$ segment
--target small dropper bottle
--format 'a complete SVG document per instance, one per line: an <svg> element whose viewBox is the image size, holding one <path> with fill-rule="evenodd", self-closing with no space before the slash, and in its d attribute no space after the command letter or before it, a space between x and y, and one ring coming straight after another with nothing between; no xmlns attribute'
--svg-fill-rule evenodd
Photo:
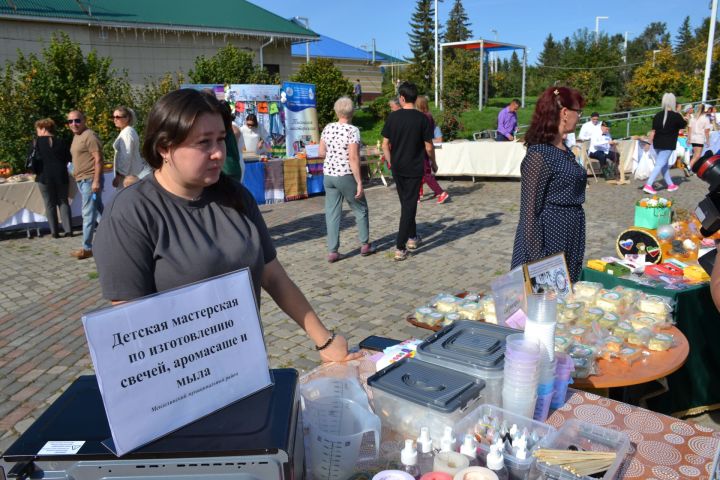
<svg viewBox="0 0 720 480"><path fill-rule="evenodd" d="M400 457L403 467L403 471L411 475L413 478L418 479L422 475L417 464L418 458L417 450L413 446L413 439L405 439L405 447L401 451Z"/></svg>
<svg viewBox="0 0 720 480"><path fill-rule="evenodd" d="M478 466L477 453L477 444L475 440L471 434L465 435L463 443L460 448L460 453L466 456L470 459L470 466Z"/></svg>
<svg viewBox="0 0 720 480"><path fill-rule="evenodd" d="M493 471L497 476L499 480L509 480L509 473L504 463L504 457L502 451L503 448L501 443L497 443L490 446L490 451L486 458L487 468Z"/></svg>
<svg viewBox="0 0 720 480"><path fill-rule="evenodd" d="M422 426L420 436L417 440L418 450L418 465L422 474L433 472L434 460L433 442L429 434L429 429Z"/></svg>
<svg viewBox="0 0 720 480"><path fill-rule="evenodd" d="M445 426L443 436L441 439L441 451L455 451L456 444L456 440L453 434L452 427L448 426Z"/></svg>

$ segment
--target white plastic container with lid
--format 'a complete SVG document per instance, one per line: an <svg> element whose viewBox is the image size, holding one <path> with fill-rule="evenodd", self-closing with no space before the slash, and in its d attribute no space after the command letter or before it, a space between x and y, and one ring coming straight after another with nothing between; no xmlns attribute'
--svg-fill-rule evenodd
<svg viewBox="0 0 720 480"><path fill-rule="evenodd" d="M391 365L370 377L367 382L372 390L372 401L375 413L381 418L383 425L393 431L406 437L414 436L423 427L428 427L429 435L437 442L443 435L446 426L452 427L468 413L481 403L484 382L472 376L412 358L406 358Z"/></svg>
<svg viewBox="0 0 720 480"><path fill-rule="evenodd" d="M485 382L485 389L483 393L486 403L500 404L502 400L502 388L505 350L505 338L518 331L506 327L466 320L457 322L437 332L429 337L417 347L415 359L438 365L471 375Z"/></svg>

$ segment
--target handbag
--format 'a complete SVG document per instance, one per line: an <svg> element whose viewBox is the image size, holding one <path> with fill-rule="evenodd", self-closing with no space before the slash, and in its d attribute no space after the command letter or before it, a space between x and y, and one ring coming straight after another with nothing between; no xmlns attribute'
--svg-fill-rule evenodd
<svg viewBox="0 0 720 480"><path fill-rule="evenodd" d="M34 173L39 174L42 169L42 161L39 154L37 147L37 141L36 138L33 142L32 149L28 156L26 160L25 169L27 171L31 171Z"/></svg>

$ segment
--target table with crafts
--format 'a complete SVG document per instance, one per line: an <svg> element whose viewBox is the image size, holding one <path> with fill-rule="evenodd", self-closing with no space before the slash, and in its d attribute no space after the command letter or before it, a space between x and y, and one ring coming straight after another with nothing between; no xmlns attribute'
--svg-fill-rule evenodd
<svg viewBox="0 0 720 480"><path fill-rule="evenodd" d="M630 479L678 479L683 478L710 479L714 468L720 446L720 432L701 425L685 421L590 393L570 388L566 396L566 403L552 412L545 423L556 429L572 419L627 434L630 441L629 451L623 461L618 474L615 478ZM310 381L320 378L356 378L367 392L372 404L372 391L367 384L367 380L375 371L375 364L366 355L363 359L342 364L323 364L300 378L301 388ZM360 464L355 471L365 473L352 478L371 478L374 472L398 467L399 453L404 441L383 425L378 461ZM311 453L306 450L306 458Z"/></svg>
<svg viewBox="0 0 720 480"><path fill-rule="evenodd" d="M720 336L720 315L712 300L709 284L705 283L680 290L673 290L643 285L629 280L586 268L582 273L582 280L601 283L607 289L620 285L639 289L649 294L670 297L675 301L674 318L677 328L687 339L689 352L685 366L667 376L669 391L650 400L647 405L654 410L669 414L684 415L694 415L720 407L720 382L717 382L717 374L720 370L720 350L715 342Z"/></svg>

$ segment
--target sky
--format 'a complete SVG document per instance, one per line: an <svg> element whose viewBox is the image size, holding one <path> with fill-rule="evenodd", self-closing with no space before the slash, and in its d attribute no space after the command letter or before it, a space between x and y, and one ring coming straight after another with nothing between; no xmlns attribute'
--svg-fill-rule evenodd
<svg viewBox="0 0 720 480"><path fill-rule="evenodd" d="M703 18L710 16L710 0L684 0L680 2L668 0L463 0L463 5L468 15L473 38L495 39L495 29L498 41L528 46L529 50L529 63L534 65L549 32L556 39L561 39L582 28L595 31L595 16L605 16L610 18L599 22L600 31L611 35L628 32L629 40L638 35L653 21L665 22L673 40L684 18L688 15L693 29L699 26ZM416 0L249 0L257 5L286 18L297 16L308 18L311 30L357 47L364 45L369 49L374 37L376 49L399 58L410 56L408 41L409 23L416 6ZM439 2L439 25L445 25L454 0Z"/></svg>

